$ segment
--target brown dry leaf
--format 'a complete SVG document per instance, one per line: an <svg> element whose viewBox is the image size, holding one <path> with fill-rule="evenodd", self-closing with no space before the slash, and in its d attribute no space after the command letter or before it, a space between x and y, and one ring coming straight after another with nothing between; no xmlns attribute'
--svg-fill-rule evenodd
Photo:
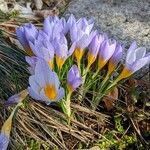
<svg viewBox="0 0 150 150"><path fill-rule="evenodd" d="M107 95L107 96L104 97L103 100L108 111L112 109L113 109L114 105L113 105L116 99L117 101L118 97L118 88L116 87L112 89Z"/></svg>
<svg viewBox="0 0 150 150"><path fill-rule="evenodd" d="M35 6L37 10L41 10L43 5L43 1L41 0L34 0Z"/></svg>
<svg viewBox="0 0 150 150"><path fill-rule="evenodd" d="M34 15L39 18L43 18L42 19L50 15L59 15L59 10L57 9L54 9L50 10L39 10L41 11L37 10L34 11Z"/></svg>
<svg viewBox="0 0 150 150"><path fill-rule="evenodd" d="M138 83L136 79L132 79L128 80L128 83L130 87L134 87L138 86Z"/></svg>
<svg viewBox="0 0 150 150"><path fill-rule="evenodd" d="M131 79L127 82L130 84L128 85L133 87L142 86L148 88L150 88L150 83L146 81L143 80Z"/></svg>
<svg viewBox="0 0 150 150"><path fill-rule="evenodd" d="M20 49L24 51L24 49L18 40L14 38L10 37L9 38L10 42L15 45Z"/></svg>

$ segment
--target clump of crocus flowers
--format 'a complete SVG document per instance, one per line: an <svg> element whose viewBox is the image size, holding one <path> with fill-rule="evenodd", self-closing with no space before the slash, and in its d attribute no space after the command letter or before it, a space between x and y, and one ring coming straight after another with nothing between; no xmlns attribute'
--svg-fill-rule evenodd
<svg viewBox="0 0 150 150"><path fill-rule="evenodd" d="M103 96L109 92L113 87L118 85L122 81L129 77L144 66L150 62L150 53L146 54L146 49L143 47L137 47L136 42L132 43L127 52L125 63L122 68L119 68L122 57L123 52L123 48L122 44L113 39L108 38L108 36L104 33L100 33L97 31L93 30L94 23L93 20L88 20L85 18L81 18L77 21L72 14L67 21L64 17L60 18L56 16L50 16L45 18L43 26L41 29L36 28L33 24L29 23L17 28L16 33L18 39L22 45L26 53L25 59L29 65L28 69L31 75L29 78L29 85L28 90L29 94L33 99L41 102L45 102L47 105L51 105L52 103L59 104L63 111L67 117L68 123L70 123L70 118L72 113L70 105L71 101L71 97L73 93L78 93L77 91L90 89L95 90L101 94L100 99L95 99L91 98L91 104L93 101L95 109L98 105L100 100L102 100ZM1 142L2 137L8 137L5 133L3 127L0 137L0 149L2 141ZM83 92L79 92L83 98L83 99L79 99L80 101L84 100L84 96ZM117 73L117 75L112 75ZM94 86L97 88L92 88ZM4 143L7 145L7 142Z"/></svg>

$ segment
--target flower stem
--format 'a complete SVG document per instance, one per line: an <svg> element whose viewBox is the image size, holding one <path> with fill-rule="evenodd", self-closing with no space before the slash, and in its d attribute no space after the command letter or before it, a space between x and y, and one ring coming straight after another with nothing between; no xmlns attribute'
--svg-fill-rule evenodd
<svg viewBox="0 0 150 150"><path fill-rule="evenodd" d="M71 115L71 106L70 105L71 101L70 100L72 92L69 92L68 94L65 102L66 112L65 112L67 116L67 121L68 125L70 125Z"/></svg>
<svg viewBox="0 0 150 150"><path fill-rule="evenodd" d="M78 61L77 64L80 74L81 74L81 70L80 61Z"/></svg>
<svg viewBox="0 0 150 150"><path fill-rule="evenodd" d="M89 71L89 70L88 66L83 72L82 83L82 85L81 85L78 98L80 102L82 102L84 95L84 90L83 92L84 85L88 71Z"/></svg>
<svg viewBox="0 0 150 150"><path fill-rule="evenodd" d="M92 78L94 79L98 74L100 70L98 68L97 71L93 74Z"/></svg>

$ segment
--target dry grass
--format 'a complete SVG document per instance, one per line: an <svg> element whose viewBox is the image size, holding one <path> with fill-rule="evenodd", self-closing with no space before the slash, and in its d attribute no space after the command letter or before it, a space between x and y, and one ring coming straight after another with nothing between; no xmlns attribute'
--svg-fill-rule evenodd
<svg viewBox="0 0 150 150"><path fill-rule="evenodd" d="M84 107L77 104L72 104L72 108L74 112L74 117L77 119L72 119L71 122L71 126L67 125L64 114L57 110L56 109L57 107L54 108L49 106L45 106L44 104L37 103L32 100L27 102L27 108L23 107L19 109L14 122L14 125L11 138L11 149L27 149L31 140L34 140L40 143L40 149L46 149L55 148L67 150L68 149L72 149L77 148L81 143L86 148L93 144L94 143L102 136L103 128L109 125L109 118L108 116L101 113L95 111L91 111L90 109Z"/></svg>

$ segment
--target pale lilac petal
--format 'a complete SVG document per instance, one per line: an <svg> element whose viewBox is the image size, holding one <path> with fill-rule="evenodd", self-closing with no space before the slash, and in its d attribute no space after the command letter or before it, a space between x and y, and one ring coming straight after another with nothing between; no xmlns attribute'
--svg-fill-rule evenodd
<svg viewBox="0 0 150 150"><path fill-rule="evenodd" d="M70 36L72 43L76 41L77 41L78 37L78 32L76 24L75 23L72 27L72 29L70 31Z"/></svg>
<svg viewBox="0 0 150 150"><path fill-rule="evenodd" d="M41 89L43 85L39 83L38 83L37 79L35 75L33 75L29 77L29 84L30 86L33 90L34 91L38 94ZM43 84L44 84L44 83L43 82Z"/></svg>
<svg viewBox="0 0 150 150"><path fill-rule="evenodd" d="M35 73L35 67L38 60L38 57L32 56L33 57L26 56L25 58L26 62L31 66L27 68L29 71L31 75Z"/></svg>
<svg viewBox="0 0 150 150"><path fill-rule="evenodd" d="M1 133L0 136L0 150L7 150L8 145L9 143L9 136L8 136L3 133Z"/></svg>
<svg viewBox="0 0 150 150"><path fill-rule="evenodd" d="M51 85L55 85L56 90L58 90L60 85L60 82L58 76L55 72L51 72L51 76L49 76L47 83L49 83Z"/></svg>
<svg viewBox="0 0 150 150"><path fill-rule="evenodd" d="M90 24L94 25L94 19L93 18L88 20L88 24Z"/></svg>
<svg viewBox="0 0 150 150"><path fill-rule="evenodd" d="M77 88L81 85L82 81L82 79L79 72L78 67L75 65L73 65L69 71L67 77L67 82L69 85L70 86L71 86L73 90L77 90L75 89Z"/></svg>
<svg viewBox="0 0 150 150"><path fill-rule="evenodd" d="M34 41L36 38L38 34L38 30L36 28L33 24L27 24L25 27L25 35L28 41L34 42Z"/></svg>
<svg viewBox="0 0 150 150"><path fill-rule="evenodd" d="M147 54L147 57L142 58L134 62L130 68L133 73L137 71L143 67L150 62L150 52L148 56Z"/></svg>
<svg viewBox="0 0 150 150"><path fill-rule="evenodd" d="M71 14L70 17L69 17L67 22L68 30L72 30L71 29L74 23L75 25L76 21L76 20L73 14Z"/></svg>
<svg viewBox="0 0 150 150"><path fill-rule="evenodd" d="M33 45L33 43L29 41L29 44L31 48L33 53L37 56L39 55L39 51L37 49L39 48L35 46L37 42L35 41Z"/></svg>
<svg viewBox="0 0 150 150"><path fill-rule="evenodd" d="M67 81L71 81L75 78L78 77L76 78L80 77L80 74L77 66L75 65L73 65L70 69L68 73L67 80Z"/></svg>
<svg viewBox="0 0 150 150"><path fill-rule="evenodd" d="M64 88L60 88L58 91L57 100L62 100L64 98L65 94Z"/></svg>
<svg viewBox="0 0 150 150"><path fill-rule="evenodd" d="M103 42L100 49L99 54L100 58L101 57L106 61L108 61L110 59L114 52L116 47L116 42L112 43L111 43L107 40Z"/></svg>
<svg viewBox="0 0 150 150"><path fill-rule="evenodd" d="M35 65L37 60L37 57L33 56L32 57L26 56L25 55L25 59L27 63L31 66Z"/></svg>
<svg viewBox="0 0 150 150"><path fill-rule="evenodd" d="M65 18L62 17L60 20L60 24L62 25L62 30L64 35L66 35L69 30L69 28Z"/></svg>
<svg viewBox="0 0 150 150"><path fill-rule="evenodd" d="M85 28L85 24L86 26L88 23L86 25L86 22L85 18L80 18L77 22L77 26L80 30L81 29Z"/></svg>
<svg viewBox="0 0 150 150"><path fill-rule="evenodd" d="M146 48L144 47L140 47L135 50L136 56L136 60L137 60L144 57L146 53Z"/></svg>
<svg viewBox="0 0 150 150"><path fill-rule="evenodd" d="M74 90L78 88L81 84L82 81L81 78L76 78L78 79L74 80L70 83L72 87Z"/></svg>
<svg viewBox="0 0 150 150"><path fill-rule="evenodd" d="M16 32L17 38L24 48L25 49L29 49L30 46L29 45L28 41L25 36L25 32L24 29L25 31L24 27L20 26L22 27L18 27L16 30Z"/></svg>
<svg viewBox="0 0 150 150"><path fill-rule="evenodd" d="M98 32L95 31L93 32L91 32L90 35L84 34L86 35L82 36L82 38L78 41L77 45L78 47L83 49L87 47L88 47L88 46L96 34Z"/></svg>
<svg viewBox="0 0 150 150"><path fill-rule="evenodd" d="M68 52L68 57L72 55L76 47L76 43L74 42L71 46Z"/></svg>
<svg viewBox="0 0 150 150"><path fill-rule="evenodd" d="M35 73L35 68L31 67L27 67L28 70L31 75L34 75Z"/></svg>
<svg viewBox="0 0 150 150"><path fill-rule="evenodd" d="M51 35L52 33L52 29L53 27L51 23L50 25L49 18L50 17L48 17L44 19L43 29L45 32L46 33Z"/></svg>
<svg viewBox="0 0 150 150"><path fill-rule="evenodd" d="M88 25L85 30L85 33L90 34L91 31L93 27L94 23L89 25Z"/></svg>
<svg viewBox="0 0 150 150"><path fill-rule="evenodd" d="M137 44L135 40L134 43L133 41L129 48L129 51L135 50L137 48Z"/></svg>
<svg viewBox="0 0 150 150"><path fill-rule="evenodd" d="M25 88L25 90L23 90L20 92L14 95L13 95L10 97L8 99L4 104L6 106L10 106L14 104L18 104L19 103L23 101L21 100L24 100L28 94L28 92Z"/></svg>
<svg viewBox="0 0 150 150"><path fill-rule="evenodd" d="M126 59L126 63L131 64L137 60L145 56L146 52L146 48L144 47L140 47L138 48L130 50L132 49L129 50L131 51L128 50Z"/></svg>
<svg viewBox="0 0 150 150"><path fill-rule="evenodd" d="M115 51L113 55L110 60L111 61L115 64L119 64L117 63L121 60L123 53L123 49L121 45L122 44L117 44Z"/></svg>
<svg viewBox="0 0 150 150"><path fill-rule="evenodd" d="M34 43L34 44L31 42L29 42L31 48L34 54L38 57L46 60L47 61L52 60L54 57L54 48L52 44L44 39L43 40L43 41L36 40Z"/></svg>
<svg viewBox="0 0 150 150"><path fill-rule="evenodd" d="M88 35L86 35L82 36L82 37L77 43L77 47L81 48L82 49L88 46L89 42L88 39Z"/></svg>
<svg viewBox="0 0 150 150"><path fill-rule="evenodd" d="M28 90L29 94L33 99L37 100L41 100L41 97L38 95L40 94L38 94L30 87L28 87Z"/></svg>
<svg viewBox="0 0 150 150"><path fill-rule="evenodd" d="M51 70L46 61L45 61L41 59L39 59L36 65L35 70L35 76L36 80L42 88L43 87L44 87L49 80L49 79L51 76L52 71Z"/></svg>
<svg viewBox="0 0 150 150"><path fill-rule="evenodd" d="M38 100L43 101L47 104L51 104L49 103L54 102L58 100L57 98L53 100L48 98L45 94L44 89L47 84L52 85L54 85L56 89L57 93L57 95L59 95L59 91L61 87L60 88L60 83L57 75L54 71L53 73L52 71L48 65L44 60L40 59L39 59L36 65L35 70L35 75L32 75L29 79L29 83L30 85L29 90L31 97Z"/></svg>
<svg viewBox="0 0 150 150"><path fill-rule="evenodd" d="M100 34L101 35L96 35L92 40L89 46L89 52L95 56L96 57L99 51L100 47L102 43L105 39L105 36Z"/></svg>
<svg viewBox="0 0 150 150"><path fill-rule="evenodd" d="M130 45L130 46L127 52L126 61L126 63L131 64L136 60L135 48L136 50L137 46L137 45L135 41Z"/></svg>
<svg viewBox="0 0 150 150"><path fill-rule="evenodd" d="M17 104L19 102L19 98L17 94L16 94L12 96L8 98L8 99L5 103L4 105L7 106L14 105L12 104Z"/></svg>

